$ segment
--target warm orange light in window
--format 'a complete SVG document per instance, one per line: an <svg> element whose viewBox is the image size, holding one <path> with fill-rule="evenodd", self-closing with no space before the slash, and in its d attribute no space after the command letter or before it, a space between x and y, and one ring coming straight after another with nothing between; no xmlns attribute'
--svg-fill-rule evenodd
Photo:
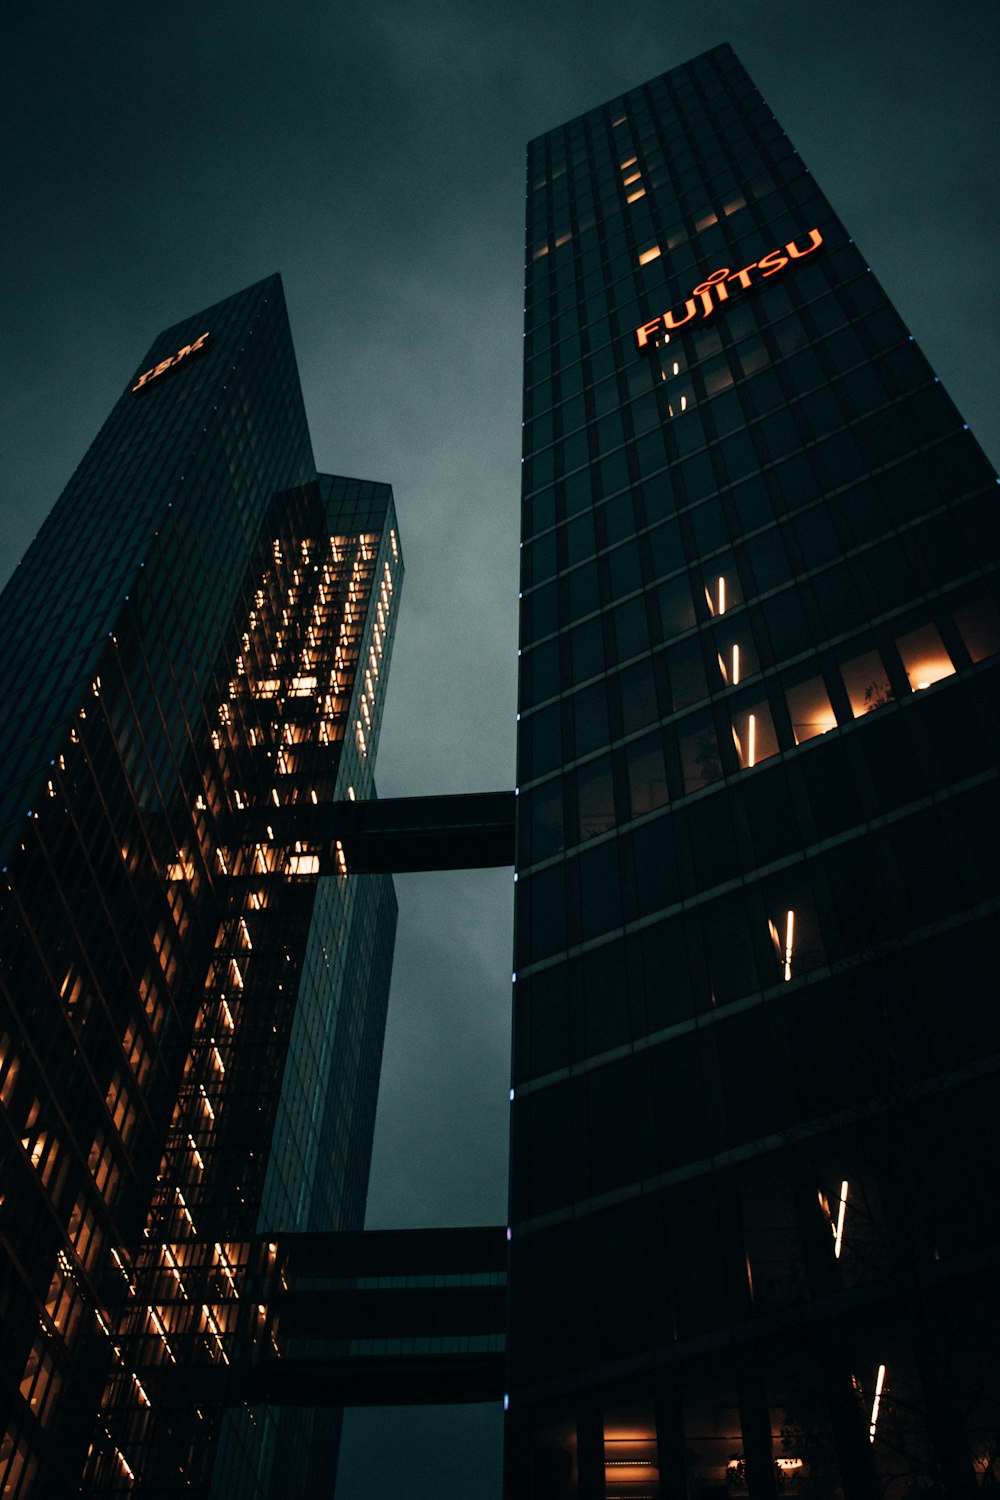
<svg viewBox="0 0 1000 1500"><path fill-rule="evenodd" d="M644 265L660 257L661 253L659 246L655 246L642 252L639 256L639 264Z"/></svg>
<svg viewBox="0 0 1000 1500"><path fill-rule="evenodd" d="M841 1253L843 1232L848 1192L848 1181L842 1181L838 1209L837 1222L833 1232L835 1241L834 1252L835 1258L840 1258Z"/></svg>
<svg viewBox="0 0 1000 1500"><path fill-rule="evenodd" d="M882 1393L886 1372L886 1367L883 1363L879 1365L870 1421L869 1436L870 1443L874 1443Z"/></svg>
<svg viewBox="0 0 1000 1500"><path fill-rule="evenodd" d="M896 642L910 686L914 691L924 689L946 677L954 674L955 668L936 628L931 623L898 637Z"/></svg>
<svg viewBox="0 0 1000 1500"><path fill-rule="evenodd" d="M794 910L787 910L786 917L783 960L784 968L784 979L787 981L791 979L791 962L794 945Z"/></svg>
<svg viewBox="0 0 1000 1500"><path fill-rule="evenodd" d="M627 196L627 203L632 203L639 200L645 196L646 192L645 188L641 188Z"/></svg>

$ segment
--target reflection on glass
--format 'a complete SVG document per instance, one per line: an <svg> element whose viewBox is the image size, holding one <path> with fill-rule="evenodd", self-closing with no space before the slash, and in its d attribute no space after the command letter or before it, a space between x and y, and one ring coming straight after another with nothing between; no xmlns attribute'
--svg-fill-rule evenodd
<svg viewBox="0 0 1000 1500"><path fill-rule="evenodd" d="M955 668L936 628L931 623L897 637L896 644L911 687L914 691L926 688L943 678L954 674Z"/></svg>
<svg viewBox="0 0 1000 1500"><path fill-rule="evenodd" d="M741 768L748 769L778 753L778 743L769 707L766 701L762 700L735 714L733 722L733 737Z"/></svg>
<svg viewBox="0 0 1000 1500"><path fill-rule="evenodd" d="M723 681L732 686L738 685L740 681L740 646L734 642L728 654L718 653L718 660Z"/></svg>
<svg viewBox="0 0 1000 1500"><path fill-rule="evenodd" d="M769 932L781 965L784 981L790 981L792 977L792 962L794 951L795 929L795 911L789 908L785 914L780 929L770 918L768 924Z"/></svg>
<svg viewBox="0 0 1000 1500"><path fill-rule="evenodd" d="M840 1258L843 1239L843 1232L849 1186L847 1180L843 1180L841 1186L836 1225L834 1231L835 1246L834 1250L835 1258Z"/></svg>
<svg viewBox="0 0 1000 1500"><path fill-rule="evenodd" d="M885 1380L886 1368L885 1364L880 1364L878 1368L872 1406L869 1430L869 1442L875 1443L876 1430L882 1394Z"/></svg>
<svg viewBox="0 0 1000 1500"><path fill-rule="evenodd" d="M727 605L727 587L725 575L719 575L713 582L706 584L705 593L709 609L712 614L720 616L725 614Z"/></svg>
<svg viewBox="0 0 1000 1500"><path fill-rule="evenodd" d="M613 787L610 761L606 756L579 769L578 776L578 825L579 837L583 841L606 831L614 826L615 817Z"/></svg>
<svg viewBox="0 0 1000 1500"><path fill-rule="evenodd" d="M786 699L793 735L796 745L836 728L837 723L822 676L817 675L786 689Z"/></svg>
<svg viewBox="0 0 1000 1500"><path fill-rule="evenodd" d="M847 692L853 716L858 718L893 701L894 695L880 654L874 649L842 664L840 669L845 688Z"/></svg>
<svg viewBox="0 0 1000 1500"><path fill-rule="evenodd" d="M699 715L694 719L685 721L683 728L679 729L678 740L681 759L684 789L685 793L693 792L720 779L723 773L717 738L713 723L708 715Z"/></svg>

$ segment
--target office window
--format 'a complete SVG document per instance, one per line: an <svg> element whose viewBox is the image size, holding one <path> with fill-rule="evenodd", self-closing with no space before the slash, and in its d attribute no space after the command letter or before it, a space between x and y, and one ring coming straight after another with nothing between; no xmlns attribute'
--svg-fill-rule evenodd
<svg viewBox="0 0 1000 1500"><path fill-rule="evenodd" d="M806 674L796 681L786 682L785 697L794 740L797 745L837 727L836 720L823 677L818 674Z"/></svg>
<svg viewBox="0 0 1000 1500"><path fill-rule="evenodd" d="M677 726L677 739L681 765L682 791L686 794L696 791L720 779L724 775L718 739L711 713L704 712L681 720Z"/></svg>
<svg viewBox="0 0 1000 1500"><path fill-rule="evenodd" d="M859 718L892 701L895 696L879 652L873 649L842 662L840 669L841 675L849 700L853 717Z"/></svg>
<svg viewBox="0 0 1000 1500"><path fill-rule="evenodd" d="M916 691L930 686L935 682L954 674L955 668L935 626L930 623L896 636L895 643L912 690Z"/></svg>
<svg viewBox="0 0 1000 1500"><path fill-rule="evenodd" d="M749 701L744 700L740 707L732 709L732 733L740 768L749 769L778 753L778 741L768 702L765 698L756 697Z"/></svg>
<svg viewBox="0 0 1000 1500"><path fill-rule="evenodd" d="M630 814L633 818L652 811L668 802L668 793L663 746L660 734L656 733L630 743L626 747L626 757L630 804Z"/></svg>

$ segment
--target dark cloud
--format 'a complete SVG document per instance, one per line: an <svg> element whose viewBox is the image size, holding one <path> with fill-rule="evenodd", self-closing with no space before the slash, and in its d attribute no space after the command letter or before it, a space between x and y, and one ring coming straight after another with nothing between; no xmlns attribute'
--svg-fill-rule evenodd
<svg viewBox="0 0 1000 1500"><path fill-rule="evenodd" d="M2 17L5 219L0 574L10 571L158 329L277 268L283 272L319 466L394 483L408 571L380 764L382 794L511 786L513 776L522 208L525 140L722 40L731 40L990 453L1000 457L996 407L998 206L995 194L1000 13L992 0L787 3L559 0L488 7L457 0L284 0L280 6L179 0L168 6L11 2ZM399 1225L503 1218L509 1021L510 877L493 873L400 880L401 923L371 1197L372 1222ZM496 1500L499 1414L351 1415L339 1500L459 1493L467 1500Z"/></svg>

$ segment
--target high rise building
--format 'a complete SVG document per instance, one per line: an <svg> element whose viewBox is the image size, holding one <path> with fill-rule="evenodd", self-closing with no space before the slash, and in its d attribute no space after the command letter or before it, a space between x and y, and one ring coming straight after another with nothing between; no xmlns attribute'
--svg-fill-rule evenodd
<svg viewBox="0 0 1000 1500"><path fill-rule="evenodd" d="M137 1493L240 1495L327 1493L337 1445L337 1420L236 1405L226 1416L198 1402L197 1379L247 1356L262 1335L255 1292L267 1270L267 1232L362 1227L396 913L390 876L346 877L342 855L307 836L283 842L268 825L272 814L374 797L373 769L403 567L389 487L315 473L280 281L274 276L166 331L154 342L0 600L0 626L7 663L0 810L0 1083L3 1187L0 1200L3 1422L0 1491L4 1496Z"/></svg>
<svg viewBox="0 0 1000 1500"><path fill-rule="evenodd" d="M722 46L533 141L529 147L519 769L506 1494L513 1500L613 1497L971 1495L998 1475L998 1014L996 1003L998 657L997 478L856 246L730 48Z"/></svg>

